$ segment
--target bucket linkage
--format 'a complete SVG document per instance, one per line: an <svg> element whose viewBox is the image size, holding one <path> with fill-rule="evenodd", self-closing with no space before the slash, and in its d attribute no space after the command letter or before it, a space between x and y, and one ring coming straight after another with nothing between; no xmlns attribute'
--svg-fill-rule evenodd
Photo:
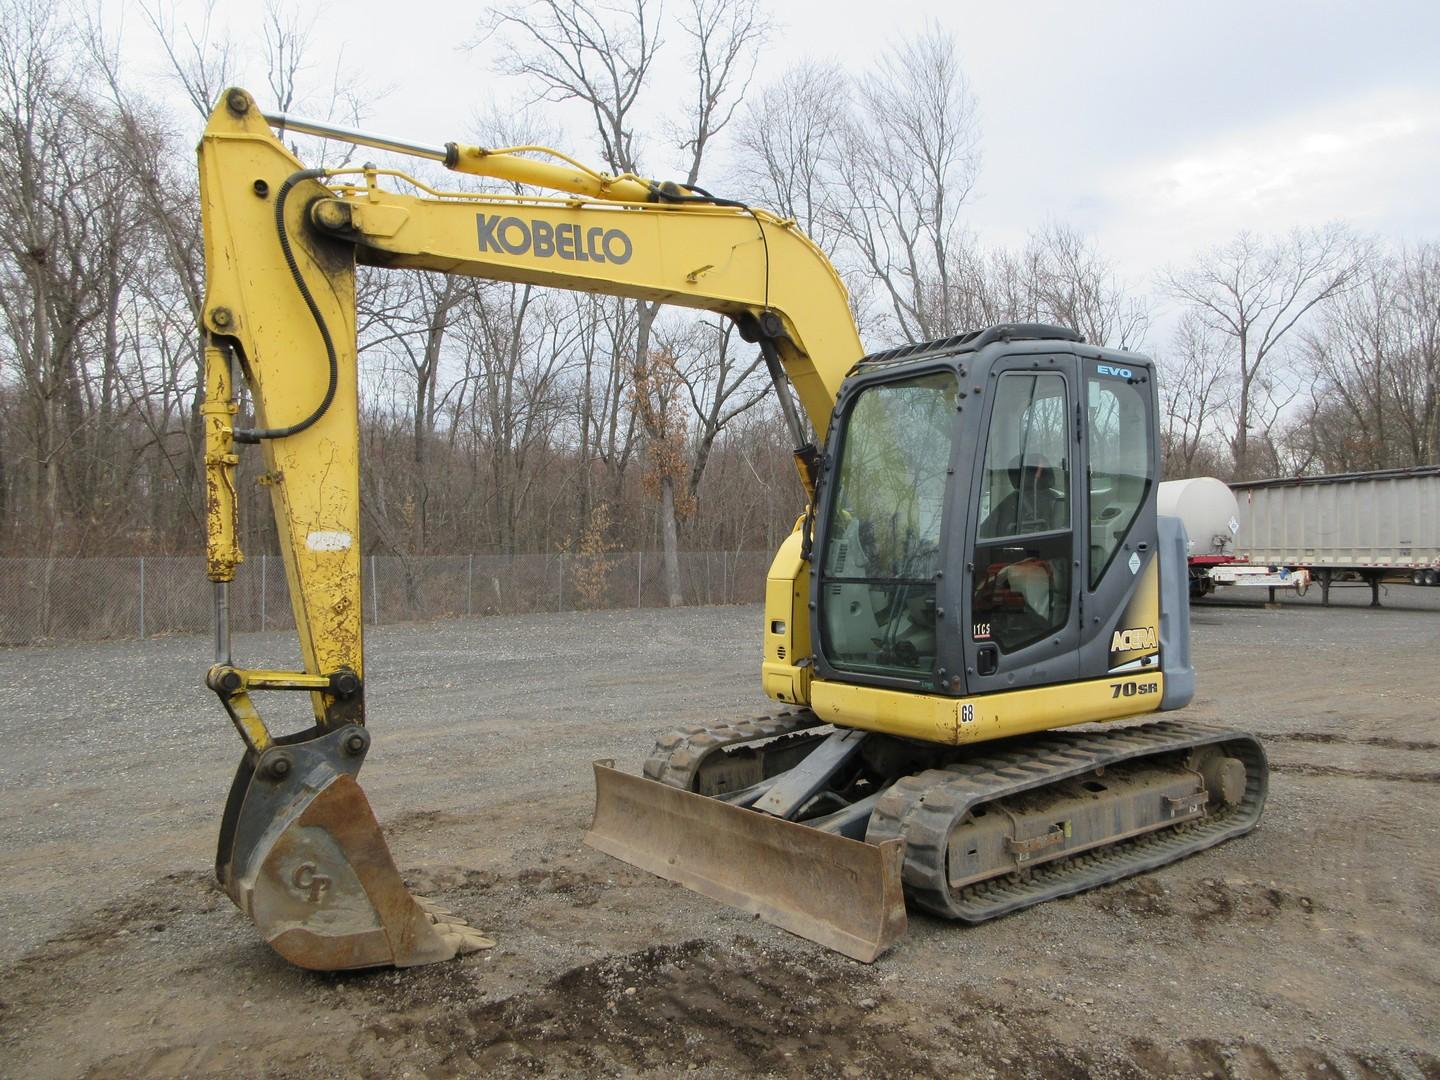
<svg viewBox="0 0 1440 1080"><path fill-rule="evenodd" d="M369 732L357 721L318 725L298 734L272 738L248 698L249 688L316 689L321 677L290 673L243 672L217 664L206 681L216 690L249 748L235 773L222 819L215 872L225 891L281 956L300 967L329 971L384 966L410 967L494 946L494 942L447 910L410 893L392 857L372 808L356 778L371 744Z"/></svg>

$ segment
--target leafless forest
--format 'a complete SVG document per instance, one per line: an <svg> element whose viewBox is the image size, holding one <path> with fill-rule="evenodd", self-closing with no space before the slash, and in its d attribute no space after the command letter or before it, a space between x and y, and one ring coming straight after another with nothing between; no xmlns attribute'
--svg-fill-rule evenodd
<svg viewBox="0 0 1440 1080"><path fill-rule="evenodd" d="M933 338L1003 320L1046 321L1077 327L1089 340L1147 351L1161 361L1167 472L1242 477L1440 462L1440 242L1386 243L1331 220L1291 234L1219 237L1209 251L1158 254L1152 280L1122 281L1096 241L1036 206L1032 237L1019 250L991 246L970 227L967 204L981 168L983 105L970 89L954 42L938 29L890 45L866 71L814 64L756 67L769 28L760 0L635 0L602 9L574 0L535 0L480 16L476 39L503 43L504 68L483 82L532 107L480 109L466 137L482 144L559 143L557 109L589 121L583 144L564 147L613 171L668 176L795 217L841 269L863 337L871 347ZM209 107L226 85L243 84L277 107L363 127L369 91L321 56L322 37L297 4L268 10L264 38L251 47L149 2L125 25L126 42L146 36L166 59L163 70L133 64L118 34L78 6L32 0L0 2L0 555L181 554L201 549L197 318L204 278L192 148ZM736 551L774 546L801 506L786 439L758 355L716 319L615 299L467 279L364 273L360 301L366 550L386 555L634 550ZM267 511L256 484L245 483L245 544L252 553L271 549ZM655 62L663 52L685 54L689 85L656 85ZM308 141L297 148L304 160L338 165L354 148ZM674 107L654 122L656 99Z"/></svg>

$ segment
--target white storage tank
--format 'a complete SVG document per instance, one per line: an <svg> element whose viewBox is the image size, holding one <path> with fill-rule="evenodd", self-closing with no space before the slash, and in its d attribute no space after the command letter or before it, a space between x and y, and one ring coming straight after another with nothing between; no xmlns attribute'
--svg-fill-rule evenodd
<svg viewBox="0 0 1440 1080"><path fill-rule="evenodd" d="M1235 495L1225 483L1214 477L1197 477L1160 483L1158 493L1158 511L1160 515L1178 517L1184 523L1189 539L1188 553L1192 557L1234 555L1235 536L1239 529L1238 504Z"/></svg>

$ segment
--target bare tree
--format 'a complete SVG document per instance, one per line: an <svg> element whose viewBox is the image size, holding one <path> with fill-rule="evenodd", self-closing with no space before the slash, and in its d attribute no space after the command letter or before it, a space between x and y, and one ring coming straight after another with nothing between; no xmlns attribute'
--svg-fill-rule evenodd
<svg viewBox="0 0 1440 1080"><path fill-rule="evenodd" d="M1400 416L1414 463L1440 464L1440 243L1429 241L1402 252L1398 278L1400 293L1398 306L1403 335L1395 383L1406 391L1402 398L1408 403Z"/></svg>
<svg viewBox="0 0 1440 1080"><path fill-rule="evenodd" d="M490 32L501 31L519 43L502 63L507 72L533 80L548 100L579 102L588 108L606 163L615 173L642 174L633 114L661 42L658 31L658 12L639 0L617 9L595 9L571 0L536 0L528 5L498 11L489 24ZM683 129L675 140L686 156L686 186L697 184L708 148L732 120L753 71L754 46L766 28L756 0L728 4L720 0L692 0L681 24L696 73L695 91ZM668 385L668 370L645 376L646 367L665 353L652 347L653 325L661 307L658 303L638 303L629 363L634 403L652 401L654 395L633 383L637 377ZM677 514L684 504L676 499L668 479L660 488L667 591L675 604L680 601ZM667 446L672 436L668 412L647 408L639 412L648 439ZM593 409L588 401L582 407L586 428ZM618 352L612 367L621 367Z"/></svg>
<svg viewBox="0 0 1440 1080"><path fill-rule="evenodd" d="M1034 306L1042 319L1078 330L1089 342L1124 349L1138 348L1149 327L1149 312L1143 302L1125 289L1090 239L1071 227L1053 221L1032 234L1025 258L1035 301Z"/></svg>
<svg viewBox="0 0 1440 1080"><path fill-rule="evenodd" d="M539 86L541 99L559 102L578 102L589 110L604 160L615 174L639 173L633 113L661 43L658 27L659 11L645 0L631 0L622 6L606 8L571 0L534 0L525 4L495 10L485 29L510 35L516 44L501 62L503 71Z"/></svg>
<svg viewBox="0 0 1440 1080"><path fill-rule="evenodd" d="M734 323L726 318L689 320L680 333L661 336L661 349L681 384L693 418L688 449L690 463L686 492L691 501L698 498L703 476L716 440L730 424L765 398L770 388L762 375L763 358L757 351L748 350L748 359L738 355L743 347L737 339Z"/></svg>
<svg viewBox="0 0 1440 1080"><path fill-rule="evenodd" d="M1390 448L1387 427L1393 413L1390 362L1396 350L1396 294L1393 264L1388 260L1368 259L1356 275L1354 286L1319 307L1314 325L1301 335L1307 364L1329 402L1316 401L1316 414L1325 417L1326 435L1339 436L1345 445L1338 455L1333 443L1326 457L1344 459L1342 468L1371 469L1389 465Z"/></svg>
<svg viewBox="0 0 1440 1080"><path fill-rule="evenodd" d="M562 103L575 101L588 110L602 155L613 175L641 173L634 112L661 43L658 23L659 11L644 0L632 0L621 8L598 9L575 0L534 0L525 4L498 10L488 19L487 32L501 34L511 42L501 70L539 87L541 99ZM651 329L660 305L618 301L612 307L611 331L632 323L628 315L633 310L633 338L615 339L606 390L623 392L631 369L649 357ZM597 413L604 415L610 447L617 450L629 439L618 439L620 398L608 396L598 409L591 399L581 402L581 426L587 437ZM593 369L587 373L586 390L594 390ZM588 525L589 506L582 521ZM621 452L628 459L628 445Z"/></svg>
<svg viewBox="0 0 1440 1080"><path fill-rule="evenodd" d="M792 527L797 509L806 499L790 455L793 443L776 399L768 395L758 406L735 417L714 440L693 517L687 522L686 533L696 550L740 549L757 544L765 551L773 551Z"/></svg>
<svg viewBox="0 0 1440 1080"><path fill-rule="evenodd" d="M1434 245L1425 245L1387 257L1373 252L1362 263L1353 287L1322 304L1316 324L1304 335L1305 353L1314 382L1316 423L1298 425L1293 441L1309 446L1324 469L1354 470L1425 464L1440 459L1436 439L1440 362L1440 271Z"/></svg>
<svg viewBox="0 0 1440 1080"><path fill-rule="evenodd" d="M367 99L382 97L385 91L376 89L357 73L347 69L343 45L337 49L334 62L324 80L304 75L312 65L310 58L315 51L315 31L320 24L320 11L316 7L306 18L298 5L286 5L277 0L268 0L262 26L261 57L273 107L282 112L310 110L353 124L360 124ZM321 139L318 152L306 158L319 164L347 160L353 148Z"/></svg>
<svg viewBox="0 0 1440 1080"><path fill-rule="evenodd" d="M1227 472L1216 447L1222 422L1221 414L1227 407L1228 359L1215 332L1193 313L1185 313L1175 329L1169 354L1159 358L1159 394L1161 406L1160 435L1164 476L1171 479Z"/></svg>
<svg viewBox="0 0 1440 1080"><path fill-rule="evenodd" d="M675 357L661 346L643 362L636 361L632 377L633 404L647 433L645 486L659 501L658 523L661 531L668 604L673 607L683 604L678 565L678 528L680 520L693 510L693 502L685 486L687 430L684 401L684 386Z"/></svg>
<svg viewBox="0 0 1440 1080"><path fill-rule="evenodd" d="M146 300L149 333L138 331L131 345L137 357L152 349L159 368L154 374L141 364L134 373L131 385L139 388L143 401L158 402L158 410L140 409L140 417L177 488L176 498L191 529L200 525L201 404L202 360L198 337L191 331L200 318L203 292L203 257L197 180L187 162L182 165L171 151L175 140L164 114L127 84L121 62L119 38L110 38L97 18L85 26L85 47L108 96L112 121L103 134L140 205L155 251L146 253L147 269L136 281ZM201 116L209 106L198 94L220 89L232 54L227 43L212 44L207 7L200 35L185 30L192 53L184 62L172 39L164 43L176 78ZM168 26L158 8L146 11L153 28Z"/></svg>
<svg viewBox="0 0 1440 1080"><path fill-rule="evenodd" d="M609 299L589 294L578 293L571 296L577 330L576 340L578 379L570 393L574 429L573 442L576 453L574 468L576 480L577 501L574 532L579 537L601 520L610 527L609 515L595 516L596 500L597 463L604 461L603 436L612 401L617 409L621 406L623 389L615 394L601 391L611 385L614 365L607 365L603 356L601 330L604 324L602 307Z"/></svg>
<svg viewBox="0 0 1440 1080"><path fill-rule="evenodd" d="M686 127L679 133L678 145L689 156L685 186L697 185L707 149L731 122L753 77L760 43L768 32L770 23L762 13L758 0L690 0L689 8L680 24L689 44L689 59L696 67L694 98L688 111Z"/></svg>
<svg viewBox="0 0 1440 1080"><path fill-rule="evenodd" d="M960 295L953 271L956 252L966 241L958 215L973 187L980 165L977 106L951 39L933 24L922 33L891 48L855 87L855 105L841 145L846 195L837 225L862 269L881 285L895 330L903 338L914 341L936 338L961 330Z"/></svg>
<svg viewBox="0 0 1440 1080"><path fill-rule="evenodd" d="M1040 257L1034 244L1019 254L1003 248L985 249L969 237L951 249L952 312L958 327L971 329L1004 322L1040 321L1044 317L1036 287L1036 260Z"/></svg>
<svg viewBox="0 0 1440 1080"><path fill-rule="evenodd" d="M564 400L558 389L579 337L572 307L561 298L526 286L498 285L486 290L489 303L476 306L471 313L480 320L478 338L488 353L484 377L477 386L476 415L490 448L501 550L518 551L516 539L529 492L540 478L527 467L532 456L550 443L564 413Z"/></svg>
<svg viewBox="0 0 1440 1080"><path fill-rule="evenodd" d="M357 297L357 316L365 330L361 338L361 353L394 362L385 366L399 377L390 381L392 389L407 388L410 396L403 409L408 421L411 448L408 473L409 523L408 551L412 554L425 554L430 540L428 527L431 510L432 453L437 426L448 390L441 390L440 373L443 349L457 309L466 298L470 284L457 276L389 275L376 277Z"/></svg>
<svg viewBox="0 0 1440 1080"><path fill-rule="evenodd" d="M611 297L595 297L585 306L582 339L583 374L576 406L580 438L580 466L583 470L580 529L588 527L595 492L591 466L598 461L608 475L606 498L619 501L625 488L627 469L637 449L637 417L629 404L631 364L624 362L635 336L643 306Z"/></svg>
<svg viewBox="0 0 1440 1080"><path fill-rule="evenodd" d="M235 46L229 38L216 38L213 26L215 0L207 0L197 26L179 22L173 4L164 4L155 0L141 5L142 14L166 55L169 75L175 80L198 115L206 117L223 90L231 83L235 63Z"/></svg>
<svg viewBox="0 0 1440 1080"><path fill-rule="evenodd" d="M23 0L13 0L0 10L0 165L9 179L0 192L0 310L28 407L26 421L36 541L50 548L61 537L68 468L78 463L74 452L86 439L85 344L114 302L116 266L111 265L115 208L103 202L120 179L103 155L74 154L102 126L71 65L75 46L70 30L50 8Z"/></svg>
<svg viewBox="0 0 1440 1080"><path fill-rule="evenodd" d="M746 192L745 198L797 222L801 230L831 256L836 252L840 191L833 174L840 168L839 147L847 119L849 80L837 64L805 61L787 70L746 107L745 119L736 136L736 184Z"/></svg>
<svg viewBox="0 0 1440 1080"><path fill-rule="evenodd" d="M312 13L308 22L302 22L299 12L293 8L287 11L274 1L266 3L262 32L262 46L268 85L275 108L283 112L290 112L296 104L297 84L307 51L308 39L319 13Z"/></svg>
<svg viewBox="0 0 1440 1080"><path fill-rule="evenodd" d="M1235 379L1234 430L1231 441L1235 477L1246 480L1257 474L1250 447L1278 417L1289 396L1274 360L1292 328L1317 304L1350 287L1358 269L1355 244L1347 228L1335 225L1312 231L1296 231L1279 240L1268 241L1247 232L1197 258L1189 268L1163 272L1160 285L1227 342Z"/></svg>

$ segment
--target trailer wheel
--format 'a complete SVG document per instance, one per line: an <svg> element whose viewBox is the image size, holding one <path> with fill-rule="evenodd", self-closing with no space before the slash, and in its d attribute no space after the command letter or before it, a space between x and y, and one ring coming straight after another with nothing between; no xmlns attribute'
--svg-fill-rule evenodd
<svg viewBox="0 0 1440 1080"><path fill-rule="evenodd" d="M1434 569L1429 569L1425 575L1425 584L1432 586L1440 586L1440 570Z"/></svg>
<svg viewBox="0 0 1440 1080"><path fill-rule="evenodd" d="M1426 571L1420 569L1412 570L1410 577L1411 584L1415 586L1422 586L1428 584L1428 575Z"/></svg>

